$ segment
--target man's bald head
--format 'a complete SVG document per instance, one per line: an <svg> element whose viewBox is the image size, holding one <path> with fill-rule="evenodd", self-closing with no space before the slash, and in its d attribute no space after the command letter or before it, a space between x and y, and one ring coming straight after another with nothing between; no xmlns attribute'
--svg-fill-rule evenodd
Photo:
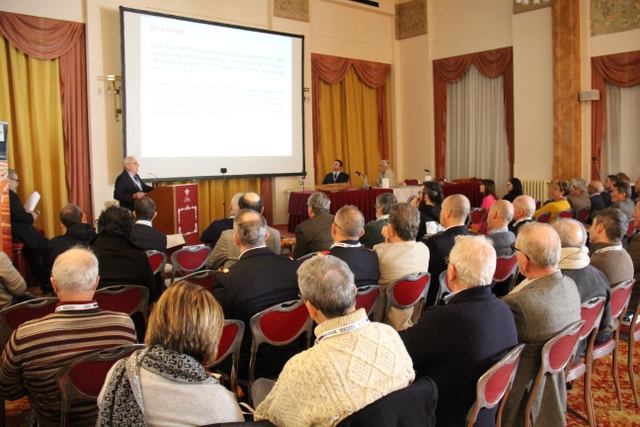
<svg viewBox="0 0 640 427"><path fill-rule="evenodd" d="M469 199L465 196L460 194L456 194L447 197L443 202L441 213L441 224L445 227L464 224L470 211L470 204Z"/></svg>
<svg viewBox="0 0 640 427"><path fill-rule="evenodd" d="M573 219L557 219L552 226L558 234L563 248L570 247L578 248L585 245L588 236L585 228L582 223Z"/></svg>
<svg viewBox="0 0 640 427"><path fill-rule="evenodd" d="M513 220L528 219L532 217L536 209L536 205L535 200L531 197L526 195L522 195L515 198L513 203L514 211Z"/></svg>
<svg viewBox="0 0 640 427"><path fill-rule="evenodd" d="M243 194L240 198L238 202L239 209L250 209L261 214L263 210L263 201L261 197L257 193L253 192L248 192Z"/></svg>
<svg viewBox="0 0 640 427"><path fill-rule="evenodd" d="M490 229L500 227L506 227L512 219L514 214L514 210L513 206L510 201L504 200L497 200L491 207L489 211L488 218L488 225Z"/></svg>

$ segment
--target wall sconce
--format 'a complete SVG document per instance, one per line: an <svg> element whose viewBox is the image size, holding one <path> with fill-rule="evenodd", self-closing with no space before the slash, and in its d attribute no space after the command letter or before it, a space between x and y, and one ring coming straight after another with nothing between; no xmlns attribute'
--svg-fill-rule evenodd
<svg viewBox="0 0 640 427"><path fill-rule="evenodd" d="M114 95L114 100L115 118L118 123L122 114L122 105L121 90L122 92L121 76L113 75L107 75L107 95Z"/></svg>

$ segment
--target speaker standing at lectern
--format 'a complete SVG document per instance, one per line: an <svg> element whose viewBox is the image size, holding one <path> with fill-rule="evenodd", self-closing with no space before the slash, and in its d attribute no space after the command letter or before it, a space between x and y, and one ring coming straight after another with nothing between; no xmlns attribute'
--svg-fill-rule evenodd
<svg viewBox="0 0 640 427"><path fill-rule="evenodd" d="M142 198L149 192L153 190L153 187L146 185L140 178L138 174L139 164L134 156L129 156L123 159L123 165L124 171L116 178L114 193L114 198L120 202L120 206L129 209L130 211L134 211L134 204L135 200Z"/></svg>
<svg viewBox="0 0 640 427"><path fill-rule="evenodd" d="M324 185L328 184L345 183L349 182L349 174L342 172L343 167L343 163L340 159L335 159L333 166L333 172L326 175L322 183Z"/></svg>

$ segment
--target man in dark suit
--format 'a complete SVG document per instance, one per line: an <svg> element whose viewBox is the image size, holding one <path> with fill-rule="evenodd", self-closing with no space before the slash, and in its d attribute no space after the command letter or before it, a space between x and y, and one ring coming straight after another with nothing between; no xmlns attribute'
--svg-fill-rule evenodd
<svg viewBox="0 0 640 427"><path fill-rule="evenodd" d="M70 203L61 208L59 216L61 222L66 231L64 235L57 236L52 238L49 243L44 265L50 272L56 258L69 249L76 245L88 246L90 242L96 235L95 228L88 224L85 215L77 205Z"/></svg>
<svg viewBox="0 0 640 427"><path fill-rule="evenodd" d="M331 200L323 193L314 193L309 198L307 203L309 219L297 225L295 230L296 244L293 251L293 258L297 259L310 253L328 250L334 242L331 233L331 227L334 217L329 211Z"/></svg>
<svg viewBox="0 0 640 427"><path fill-rule="evenodd" d="M380 277L379 263L377 254L373 251L364 247L357 239L363 235L364 217L357 207L350 205L345 205L336 214L331 229L334 242L327 254L333 255L342 260L347 264L354 275L356 288L369 285L377 285Z"/></svg>
<svg viewBox="0 0 640 427"><path fill-rule="evenodd" d="M11 229L13 242L18 243L24 243L25 246L23 252L26 261L38 281L43 292L53 292L49 279L50 275L40 259L46 254L49 241L46 237L36 230L33 224L40 214L37 212L27 212L21 202L19 197L16 192L19 182L19 178L17 172L12 169L8 169L8 181L10 212Z"/></svg>
<svg viewBox="0 0 640 427"><path fill-rule="evenodd" d="M535 221L532 217L536 209L536 205L535 201L531 196L523 195L515 198L513 202L514 213L511 221L508 226L509 230L517 236L520 227L524 224Z"/></svg>
<svg viewBox="0 0 640 427"><path fill-rule="evenodd" d="M245 193L239 192L232 197L230 204L230 214L228 218L217 219L212 222L202 234L200 238L201 241L213 248L221 236L222 232L226 230L231 230L233 227L233 220L239 209L239 200Z"/></svg>
<svg viewBox="0 0 640 427"><path fill-rule="evenodd" d="M148 197L143 197L136 203L133 215L136 221L131 234L131 239L135 245L144 250L154 250L166 253L167 247L167 235L152 227L152 221L157 215L154 201Z"/></svg>
<svg viewBox="0 0 640 427"><path fill-rule="evenodd" d="M588 187L588 193L590 198L591 204L591 211L589 221L590 224L597 213L597 212L601 210L606 208L606 204L602 194L604 192L604 188L603 184L599 181L591 181Z"/></svg>
<svg viewBox="0 0 640 427"><path fill-rule="evenodd" d="M432 283L437 284L440 274L447 269L447 264L446 259L454 245L456 236L468 234L467 227L465 224L466 219L470 211L470 202L466 196L460 194L456 194L447 197L443 202L440 217L440 224L445 227L445 231L433 235L424 242L430 250L429 273L431 273ZM430 286L427 297L426 306L434 305L439 286Z"/></svg>
<svg viewBox="0 0 640 427"><path fill-rule="evenodd" d="M135 201L145 196L149 192L153 191L153 187L146 185L140 178L138 174L139 165L135 157L129 156L123 159L124 170L116 179L114 191L114 198L120 202L120 206L133 211Z"/></svg>
<svg viewBox="0 0 640 427"><path fill-rule="evenodd" d="M581 319L580 310L580 295L573 280L563 275L558 268L561 252L560 238L554 229L548 224L535 222L525 225L520 229L516 242L516 247L519 270L527 278L502 299L510 307L516 322L519 342L526 344L519 363L513 386L505 404L502 421L505 426L524 426L524 412L531 386L541 364L541 350L545 342L572 323ZM543 379L533 404L532 410L533 426L565 426L566 390L564 371L556 375L549 375Z"/></svg>
<svg viewBox="0 0 640 427"><path fill-rule="evenodd" d="M340 159L335 159L333 166L333 172L326 175L322 183L323 185L328 184L345 183L349 182L349 174L342 172L343 167L343 163Z"/></svg>
<svg viewBox="0 0 640 427"><path fill-rule="evenodd" d="M516 240L515 234L508 229L508 223L512 220L514 211L513 206L508 200L499 200L494 203L489 210L487 219L487 223L489 230L487 237L493 241L494 248L497 256L506 256L512 254L511 244Z"/></svg>
<svg viewBox="0 0 640 427"><path fill-rule="evenodd" d="M258 212L248 209L241 209L234 219L234 241L240 252L239 260L226 271L217 275L212 293L223 309L225 318L242 320L246 325L250 325L250 320L255 314L276 304L298 299L298 286L296 272L300 263L275 254L264 245L268 234L266 220ZM256 377L275 378L289 358L301 350L296 342L290 345L282 347L261 346L256 367ZM246 326L242 344L239 371L239 377L247 378L251 344L251 329Z"/></svg>
<svg viewBox="0 0 640 427"><path fill-rule="evenodd" d="M515 321L509 307L491 292L490 286L496 265L496 255L490 242L485 236L460 236L455 238L455 245L451 251L447 273L449 289L455 294L445 297L446 305L433 306L428 308L416 324L400 333L417 372L416 378L429 375L438 385L438 404L436 410L437 425L454 426L465 425L467 412L476 399L476 387L478 379L518 343ZM481 410L475 425L481 427L494 426L497 407L491 410Z"/></svg>
<svg viewBox="0 0 640 427"><path fill-rule="evenodd" d="M388 223L388 219L391 208L393 205L397 204L397 199L393 193L382 193L376 197L375 212L376 216L376 220L371 221L364 226L364 235L359 239L362 244L371 250L376 245L380 243L384 243L385 239L382 234L382 230Z"/></svg>

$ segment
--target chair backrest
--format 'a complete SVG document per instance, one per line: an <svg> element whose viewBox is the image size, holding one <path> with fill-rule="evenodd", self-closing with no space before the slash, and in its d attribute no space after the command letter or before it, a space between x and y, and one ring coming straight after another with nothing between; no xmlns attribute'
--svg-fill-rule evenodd
<svg viewBox="0 0 640 427"><path fill-rule="evenodd" d="M585 322L579 336L579 342L588 338L592 331L596 331L599 327L602 316L604 311L604 307L606 298L603 296L601 297L595 297L581 304L581 317Z"/></svg>
<svg viewBox="0 0 640 427"><path fill-rule="evenodd" d="M505 255L497 257L496 262L496 269L493 278L494 282L501 282L505 281L515 275L518 267L517 262L517 258L515 252L510 255Z"/></svg>
<svg viewBox="0 0 640 427"><path fill-rule="evenodd" d="M165 265L166 263L167 257L166 253L154 250L147 250L146 252L150 264L154 274L161 272L164 274Z"/></svg>
<svg viewBox="0 0 640 427"><path fill-rule="evenodd" d="M172 283L175 279L176 272L192 272L198 270L204 266L212 249L208 246L201 245L197 246L187 246L175 252L171 255L171 261L173 266L172 275Z"/></svg>
<svg viewBox="0 0 640 427"><path fill-rule="evenodd" d="M251 358L250 356L249 374L250 386L253 382L257 354L259 346L264 343L274 346L283 346L291 343L304 333L306 334L307 344L307 348L309 346L311 337L313 322L302 299L298 300L293 300L277 304L254 315L250 321L250 326L252 335Z"/></svg>
<svg viewBox="0 0 640 427"><path fill-rule="evenodd" d="M536 217L535 218L536 221L542 223L549 223L551 216L551 212L547 211L540 214Z"/></svg>
<svg viewBox="0 0 640 427"><path fill-rule="evenodd" d="M356 309L364 308L368 316L375 312L381 298L381 287L377 285L366 285L368 286L363 286L357 289L356 302Z"/></svg>
<svg viewBox="0 0 640 427"><path fill-rule="evenodd" d="M519 362L520 356L526 344L520 344L507 353L501 360L496 363L483 374L478 381L476 389L476 399L467 416L467 425L469 426L474 424L481 409L485 408L490 409L496 406L502 401L501 410L506 400L506 396L511 388ZM502 414L498 414L499 420Z"/></svg>
<svg viewBox="0 0 640 427"><path fill-rule="evenodd" d="M201 286L211 292L213 288L215 283L216 276L219 272L216 270L200 270L192 273L180 279Z"/></svg>
<svg viewBox="0 0 640 427"><path fill-rule="evenodd" d="M226 319L224 327L220 339L216 360L207 366L207 368L214 368L231 355L232 359L232 365L230 377L230 387L237 399L237 377L242 339L244 334L245 327L244 322L238 320Z"/></svg>
<svg viewBox="0 0 640 427"><path fill-rule="evenodd" d="M420 182L416 179L405 179L404 184L408 186L416 186L420 185Z"/></svg>
<svg viewBox="0 0 640 427"><path fill-rule="evenodd" d="M438 305L443 297L447 294L451 292L448 288L447 275L447 270L444 270L439 276L438 284L439 286L438 291L436 296L435 305Z"/></svg>
<svg viewBox="0 0 640 427"><path fill-rule="evenodd" d="M89 355L75 361L59 370L56 375L56 381L61 394L61 425L67 425L67 414L72 405L79 402L95 402L104 384L107 374L113 365L119 360L129 356L135 351L146 348L143 344L136 344L105 349Z"/></svg>
<svg viewBox="0 0 640 427"><path fill-rule="evenodd" d="M618 318L623 315L626 311L631 295L631 293L635 279L631 279L620 283L612 287L611 294L610 304L611 310L611 318Z"/></svg>
<svg viewBox="0 0 640 427"><path fill-rule="evenodd" d="M590 206L586 206L586 207L579 209L576 213L576 218L578 221L583 223L587 221L589 217L591 212L591 208Z"/></svg>
<svg viewBox="0 0 640 427"><path fill-rule="evenodd" d="M569 219L574 217L574 212L572 209L568 209L562 211L557 214L557 218L569 218Z"/></svg>
<svg viewBox="0 0 640 427"><path fill-rule="evenodd" d="M386 290L387 296L387 305L385 313L389 312L390 307L408 308L416 305L420 303L424 304L429 287L431 275L426 272L416 272L403 277L396 281L388 285Z"/></svg>
<svg viewBox="0 0 640 427"><path fill-rule="evenodd" d="M49 298L39 298L30 300L7 307L0 311L0 348L3 348L9 340L13 331L17 329L20 325L28 321L40 318L55 312L56 305L59 301L58 298L51 297Z"/></svg>
<svg viewBox="0 0 640 427"><path fill-rule="evenodd" d="M467 225L475 224L479 223L483 223L487 218L488 213L487 209L478 207L476 208L472 208L467 218Z"/></svg>
<svg viewBox="0 0 640 427"><path fill-rule="evenodd" d="M148 312L149 289L143 286L131 285L116 285L97 289L94 295L94 299L98 302L99 307L104 310L126 313L131 317L136 313L142 313L146 324Z"/></svg>
<svg viewBox="0 0 640 427"><path fill-rule="evenodd" d="M634 220L633 218L629 220L627 228L625 235L625 237L629 238L632 236L635 231L635 225Z"/></svg>

